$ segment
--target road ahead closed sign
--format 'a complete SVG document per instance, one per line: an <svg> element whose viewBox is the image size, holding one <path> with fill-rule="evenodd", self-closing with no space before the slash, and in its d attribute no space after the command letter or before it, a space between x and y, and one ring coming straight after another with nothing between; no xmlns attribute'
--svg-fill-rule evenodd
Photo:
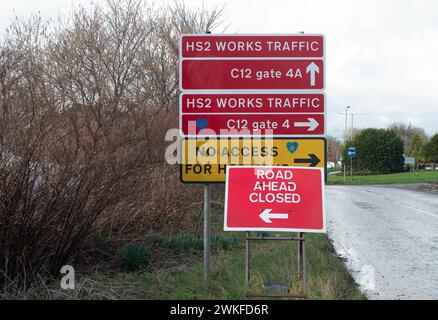
<svg viewBox="0 0 438 320"><path fill-rule="evenodd" d="M228 165L258 165L312 167L325 168L326 162L326 143L325 139L319 138L283 138L267 139L253 138L233 139L229 138L211 139L187 139L183 140L183 164L181 167L181 181L188 183L200 183L225 182L226 178L226 169Z"/></svg>
<svg viewBox="0 0 438 320"><path fill-rule="evenodd" d="M228 167L227 172L224 231L270 231L293 232L307 232L324 233L326 228L324 205L324 174L321 168L269 167L249 166Z"/></svg>

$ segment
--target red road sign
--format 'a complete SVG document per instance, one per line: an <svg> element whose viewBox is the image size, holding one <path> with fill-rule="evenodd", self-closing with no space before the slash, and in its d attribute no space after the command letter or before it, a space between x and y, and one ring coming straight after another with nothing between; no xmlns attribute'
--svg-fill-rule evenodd
<svg viewBox="0 0 438 320"><path fill-rule="evenodd" d="M228 166L227 172L224 231L272 231L295 232L309 232L324 233L326 228L324 205L324 174L322 168L277 167L243 166Z"/></svg>
<svg viewBox="0 0 438 320"><path fill-rule="evenodd" d="M190 59L181 61L180 82L181 90L258 90L262 89L267 90L323 90L325 86L324 79L324 64L323 60L311 59L278 60L273 59L253 60L195 60Z"/></svg>
<svg viewBox="0 0 438 320"><path fill-rule="evenodd" d="M323 35L304 35L298 35L183 35L181 41L181 46L180 50L181 56L185 58L216 57L226 57L230 58L245 57L280 57L299 58L303 57L322 58L324 55L324 39Z"/></svg>
<svg viewBox="0 0 438 320"><path fill-rule="evenodd" d="M214 93L187 93L181 94L180 101L180 114L193 113L205 114L216 113L325 113L325 93L312 94L306 93L290 93L286 94L270 93L247 94L243 93L228 93Z"/></svg>
<svg viewBox="0 0 438 320"><path fill-rule="evenodd" d="M288 114L284 113L280 114L276 113L274 114L204 114L200 115L190 114L183 114L181 120L181 128L184 136L193 137L204 137L223 136L223 137L260 135L275 136L319 136L324 135L325 131L324 114Z"/></svg>

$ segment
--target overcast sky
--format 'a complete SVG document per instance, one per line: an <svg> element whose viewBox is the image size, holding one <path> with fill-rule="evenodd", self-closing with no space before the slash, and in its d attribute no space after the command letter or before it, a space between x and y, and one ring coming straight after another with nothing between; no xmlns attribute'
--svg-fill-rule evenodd
<svg viewBox="0 0 438 320"><path fill-rule="evenodd" d="M300 31L325 34L327 51L326 57L327 79L326 91L328 98L328 134L340 137L343 133L345 117L337 114L345 111L345 106L352 105L352 113L365 113L364 115L355 117L354 126L359 128L372 127L386 127L395 121L422 127L431 135L438 132L438 0L356 0L352 1L336 0L188 0L184 2L190 6L225 7L224 19L229 26L227 33L296 33ZM0 15L0 28L4 29L15 15L26 16L39 11L44 18L55 17L60 13L65 14L78 4L89 4L91 0L2 0ZM162 0L154 3L171 3L174 1Z"/></svg>

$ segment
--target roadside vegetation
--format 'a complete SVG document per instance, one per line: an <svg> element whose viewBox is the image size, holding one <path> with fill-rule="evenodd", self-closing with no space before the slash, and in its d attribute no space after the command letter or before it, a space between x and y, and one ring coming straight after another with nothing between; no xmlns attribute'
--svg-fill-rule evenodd
<svg viewBox="0 0 438 320"><path fill-rule="evenodd" d="M345 143L342 150L343 164L350 168L351 164L348 154L349 147L356 147L357 154L353 160L353 170L365 171L370 174L378 174L399 172L403 170L404 160L403 156L404 148L403 141L394 131L387 129L377 129L369 128L357 133L352 140Z"/></svg>
<svg viewBox="0 0 438 320"><path fill-rule="evenodd" d="M36 15L27 20L16 18L0 41L0 290L25 293L37 282L59 277L62 265L89 266L100 265L110 249L118 252L124 250L123 263L127 269L132 268L132 256L142 255L142 266L153 260L141 247L128 246L150 232L169 234L191 233L199 236L201 220L196 217L202 202L202 188L195 186L184 186L179 182L177 165L169 165L165 159L166 144L164 138L168 130L178 126L178 42L180 33L199 33L215 29L221 11L191 10L177 3L171 6L156 7L139 0L108 0L89 9L78 8L69 16L46 22Z"/></svg>
<svg viewBox="0 0 438 320"><path fill-rule="evenodd" d="M435 190L438 183L438 140L438 133L429 138L422 128L410 126L399 123L395 123L387 129L380 129L370 128L362 130L356 130L350 139L343 143L333 138L328 139L329 154L338 155L342 162L336 162L329 170L328 183L333 184L410 184L423 183L426 190ZM356 147L356 156L351 160L348 155L349 147ZM410 157L415 164L406 165L404 157ZM350 178L351 166L353 170L353 179ZM344 180L344 169L346 176Z"/></svg>
<svg viewBox="0 0 438 320"><path fill-rule="evenodd" d="M205 284L203 277L203 242L201 237L188 233L177 235L169 235L150 233L121 249L117 249L116 243L108 239L100 244L100 249L96 256L97 261L89 265L83 265L77 272L77 289L68 291L59 289L59 277L48 284L38 281L25 293L16 292L17 296L3 296L3 298L86 299L246 299L244 291L244 233L226 233L222 231L222 203L217 201L213 209L213 229L211 275L211 283ZM306 237L306 246L309 299L327 299L352 300L365 299L341 260L337 257L331 244L326 235L309 233ZM297 279L297 242L262 241L253 243L252 291L265 292L264 285L268 283L283 283L288 285L293 292L298 292L302 285Z"/></svg>
<svg viewBox="0 0 438 320"><path fill-rule="evenodd" d="M111 275L101 273L96 276L104 283L134 288L137 293L130 296L131 299L146 298L171 299L245 299L244 290L244 245L243 234L233 247L229 247L225 250L216 247L213 251L211 275L212 279L209 285L205 284L203 278L202 251L190 253L185 264L170 268L165 268L156 272L130 273ZM337 258L326 235L306 235L306 244L309 299L364 299L342 261ZM265 292L264 284L271 283L287 283L293 292L299 290L302 284L296 280L297 268L297 244L288 242L267 242L254 245L254 257L252 279L252 291Z"/></svg>
<svg viewBox="0 0 438 320"><path fill-rule="evenodd" d="M353 172L353 179L350 178L349 172L348 171L344 183L344 177L342 172L338 174L328 176L328 184L342 184L353 185L376 184L403 184L426 183L430 183L433 187L433 185L438 184L438 170L433 171L426 171L406 172L389 174L363 175Z"/></svg>

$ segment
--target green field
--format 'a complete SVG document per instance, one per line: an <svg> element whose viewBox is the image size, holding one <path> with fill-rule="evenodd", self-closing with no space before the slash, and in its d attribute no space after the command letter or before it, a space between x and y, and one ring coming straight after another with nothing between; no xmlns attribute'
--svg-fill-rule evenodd
<svg viewBox="0 0 438 320"><path fill-rule="evenodd" d="M354 173L352 181L349 175L346 176L346 180L344 183L344 179L343 175L328 175L328 184L346 184L350 185L371 184L403 184L433 182L438 182L438 171L420 171L416 172L411 172L388 174L377 175L355 176Z"/></svg>

